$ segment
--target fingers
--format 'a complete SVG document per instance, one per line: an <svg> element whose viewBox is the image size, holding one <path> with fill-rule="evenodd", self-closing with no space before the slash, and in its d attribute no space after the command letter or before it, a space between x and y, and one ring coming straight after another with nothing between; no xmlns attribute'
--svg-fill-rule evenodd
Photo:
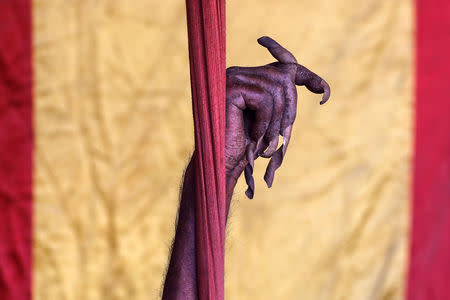
<svg viewBox="0 0 450 300"><path fill-rule="evenodd" d="M263 89L272 96L273 106L272 116L268 127L265 133L264 138L259 144L255 152L260 156L267 158L272 156L278 145L278 139L280 132L281 122L283 117L285 102L284 91L283 86L274 82L268 80L260 76L250 74L250 75L237 75L235 79L241 83L257 85ZM267 148L267 151L263 151Z"/></svg>
<svg viewBox="0 0 450 300"><path fill-rule="evenodd" d="M259 44L267 48L274 58L276 58L279 62L288 64L291 63L295 64L298 62L297 61L291 52L290 52L280 45L275 41L271 38L267 36L263 36L257 40Z"/></svg>
<svg viewBox="0 0 450 300"><path fill-rule="evenodd" d="M320 105L326 103L330 97L330 88L327 82L317 75L301 65L297 65L297 68L295 76L295 85L305 85L307 89L315 93L323 93L323 96ZM289 143L292 131L292 127L295 116L293 117L288 115L282 120L286 122L293 122L286 126L286 123L282 124L283 144L272 156L265 173L264 178L269 188L272 186L275 172L281 165ZM287 108L287 113L289 113L289 109Z"/></svg>
<svg viewBox="0 0 450 300"><path fill-rule="evenodd" d="M292 80L284 68L281 70L275 66L267 65L269 66L257 67L235 67L229 71L229 75L240 74L233 76L243 80L252 76L263 79L281 87L284 97L284 107L281 119L279 132L283 137L283 144L277 152L274 152L278 144L278 136L268 141L264 139L257 149L257 153L264 157L272 157L267 168L266 175L268 187L272 185L275 170L278 169L282 162L287 150L289 144L292 131L292 126L296 118L297 104L297 91L293 81L294 79L296 69L296 65L294 66ZM264 154L260 154L266 147L269 147ZM277 98L274 98L275 103L281 101ZM275 158L272 156L276 154Z"/></svg>
<svg viewBox="0 0 450 300"><path fill-rule="evenodd" d="M246 76L251 72L258 75L260 77L269 80L282 87L284 102L283 112L281 115L280 128L278 132L283 136L282 155L285 155L289 144L292 131L292 127L296 117L297 109L297 91L294 84L286 74L286 73L278 70L270 66L265 66L267 67L255 68L252 70L247 70L250 68L246 68L240 72L246 72ZM278 144L278 137L277 140L272 139L268 149L262 157L270 157ZM277 98L274 98L275 103L282 101ZM273 94L280 94L279 90L278 92Z"/></svg>
<svg viewBox="0 0 450 300"><path fill-rule="evenodd" d="M258 39L259 44L267 48L274 58L280 61L265 66L257 67L231 67L227 69L227 95L230 89L239 95L240 102L236 106L240 111L240 119L244 125L242 129L246 136L245 154L243 158L246 162L244 169L245 179L248 186L246 194L250 199L254 196L255 189L253 175L254 161L256 157L261 156L267 158L271 158L267 167L264 177L268 187L272 186L275 172L281 165L289 144L296 115L297 107L297 94L296 85L304 85L309 90L317 94L323 93L321 104L327 102L330 97L330 88L327 82L317 75L298 63L293 54L269 37L265 36ZM283 135L283 143L277 151L279 134Z"/></svg>

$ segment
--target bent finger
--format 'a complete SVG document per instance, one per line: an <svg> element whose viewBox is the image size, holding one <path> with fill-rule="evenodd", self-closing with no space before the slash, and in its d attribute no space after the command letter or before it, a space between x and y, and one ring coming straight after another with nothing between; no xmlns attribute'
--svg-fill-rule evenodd
<svg viewBox="0 0 450 300"><path fill-rule="evenodd" d="M300 86L305 85L307 89L314 93L319 94L324 94L320 103L321 105L328 101L330 97L331 92L328 83L319 76L302 65L298 64L295 77L295 84Z"/></svg>

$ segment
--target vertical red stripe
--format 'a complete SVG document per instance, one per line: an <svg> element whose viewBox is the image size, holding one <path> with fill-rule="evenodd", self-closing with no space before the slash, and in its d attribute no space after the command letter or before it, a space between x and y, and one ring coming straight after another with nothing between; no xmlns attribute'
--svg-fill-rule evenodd
<svg viewBox="0 0 450 300"><path fill-rule="evenodd" d="M18 300L31 299L31 251L32 233L31 229L32 221L32 150L33 144L32 121L32 79L31 56L31 5L30 0L2 0L0 4L0 300Z"/></svg>
<svg viewBox="0 0 450 300"><path fill-rule="evenodd" d="M195 131L195 143L196 147L195 156L196 196L196 239L198 292L200 300L224 300L224 265L225 221L225 146L225 0L186 0L187 14L191 84Z"/></svg>
<svg viewBox="0 0 450 300"><path fill-rule="evenodd" d="M416 37L416 125L413 188L412 233L407 299L412 300L438 300L450 299L450 0L416 0L416 9L417 30Z"/></svg>

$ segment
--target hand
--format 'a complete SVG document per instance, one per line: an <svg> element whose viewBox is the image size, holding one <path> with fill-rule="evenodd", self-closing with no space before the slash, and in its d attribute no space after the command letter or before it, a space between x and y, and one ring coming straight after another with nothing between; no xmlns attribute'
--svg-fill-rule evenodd
<svg viewBox="0 0 450 300"><path fill-rule="evenodd" d="M315 93L323 93L321 104L325 103L330 97L330 87L323 79L303 66L298 64L294 56L271 38L266 36L258 39L258 43L267 48L272 55L279 61L264 66L254 67L231 67L226 70L226 149L225 147L227 182L227 194L230 195L243 169L248 187L246 194L249 198L253 198L254 192L253 168L255 159L259 157L271 158L266 170L264 178L269 188L273 184L275 170L281 165L289 143L296 114L297 102L297 96L296 85L305 85L307 89ZM277 149L280 134L283 138L282 145Z"/></svg>

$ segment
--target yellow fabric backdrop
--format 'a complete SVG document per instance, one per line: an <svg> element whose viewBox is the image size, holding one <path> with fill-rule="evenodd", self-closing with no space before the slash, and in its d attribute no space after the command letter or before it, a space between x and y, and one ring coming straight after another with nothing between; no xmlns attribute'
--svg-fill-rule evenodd
<svg viewBox="0 0 450 300"><path fill-rule="evenodd" d="M256 162L256 194L253 202L244 197L244 184L239 184L232 208L227 237L226 299L402 299L408 246L409 182L412 130L412 0L369 1L332 0L236 1L227 2L227 65L260 65L272 61L271 56L255 42L259 36L270 35L291 50L300 62L324 77L332 86L332 99L324 106L318 106L320 97L300 89L299 112L291 144L283 166L276 174L274 187L270 190L265 187L262 177L266 161ZM34 191L34 296L35 300L159 299L173 233L181 176L193 147L185 10L184 1L128 0L34 0L34 111L36 139Z"/></svg>

